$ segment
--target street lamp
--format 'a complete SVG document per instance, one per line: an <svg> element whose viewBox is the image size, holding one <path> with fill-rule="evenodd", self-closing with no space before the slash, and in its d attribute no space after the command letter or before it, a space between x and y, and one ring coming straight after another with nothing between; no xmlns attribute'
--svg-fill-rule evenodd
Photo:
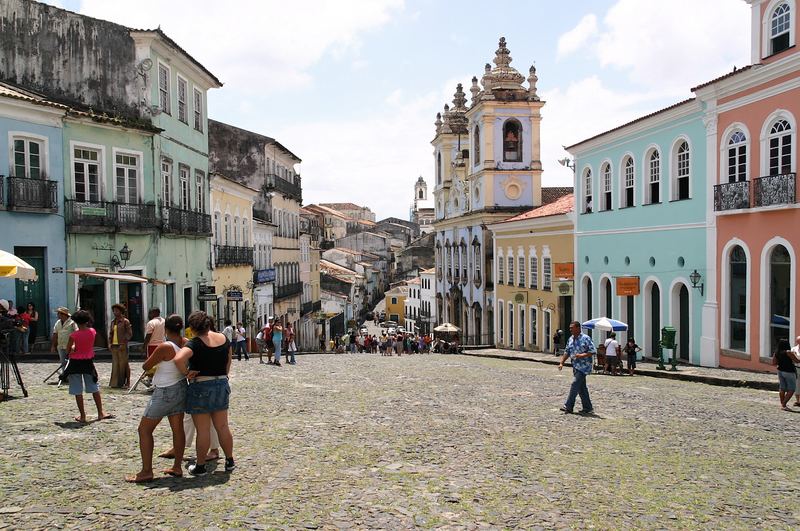
<svg viewBox="0 0 800 531"><path fill-rule="evenodd" d="M702 297L704 294L704 283L698 284L702 278L702 276L696 269L688 276L692 284L692 288L699 289Z"/></svg>
<svg viewBox="0 0 800 531"><path fill-rule="evenodd" d="M559 164L572 170L575 171L575 164L573 160L568 157L564 157L566 158L560 159L558 160Z"/></svg>
<svg viewBox="0 0 800 531"><path fill-rule="evenodd" d="M93 246L93 250L102 250L111 252L108 264L103 263L93 262L99 265L105 265L109 266L112 270L115 269L125 268L132 254L132 250L128 246L126 242L120 250L118 256L110 245L102 246Z"/></svg>

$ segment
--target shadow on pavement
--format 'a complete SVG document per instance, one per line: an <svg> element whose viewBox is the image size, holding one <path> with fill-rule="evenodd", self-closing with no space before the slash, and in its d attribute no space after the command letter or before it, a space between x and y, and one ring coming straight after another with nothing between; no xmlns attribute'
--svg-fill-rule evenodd
<svg viewBox="0 0 800 531"><path fill-rule="evenodd" d="M160 477L150 482L144 484L146 489L163 488L167 488L172 492L179 492L190 489L203 489L210 486L218 486L226 483L230 480L231 473L221 471L211 472L207 474L199 477L193 476L187 474L179 478L168 476Z"/></svg>

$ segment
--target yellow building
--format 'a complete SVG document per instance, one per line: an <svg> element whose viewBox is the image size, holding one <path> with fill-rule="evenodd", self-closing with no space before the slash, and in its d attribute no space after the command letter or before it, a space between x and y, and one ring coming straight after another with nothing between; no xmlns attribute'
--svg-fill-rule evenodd
<svg viewBox="0 0 800 531"><path fill-rule="evenodd" d="M210 184L211 209L213 214L212 235L212 255L211 260L213 285L215 289L216 299L208 304L209 314L216 319L218 330L223 329L225 320L229 319L234 323L241 321L247 325L251 311L253 268L254 259L252 238L253 230L252 212L254 202L260 192L240 184L217 173L212 173Z"/></svg>
<svg viewBox="0 0 800 531"><path fill-rule="evenodd" d="M401 326L405 326L405 301L408 294L408 286L404 285L399 285L394 287L385 293L385 319L388 321L393 321L397 323Z"/></svg>
<svg viewBox="0 0 800 531"><path fill-rule="evenodd" d="M573 320L574 266L574 194L568 194L550 203L503 221L487 226L494 234L495 277L497 281L495 289L496 343L499 347L550 352L554 349L553 335L560 329L565 339L568 334L568 323Z"/></svg>

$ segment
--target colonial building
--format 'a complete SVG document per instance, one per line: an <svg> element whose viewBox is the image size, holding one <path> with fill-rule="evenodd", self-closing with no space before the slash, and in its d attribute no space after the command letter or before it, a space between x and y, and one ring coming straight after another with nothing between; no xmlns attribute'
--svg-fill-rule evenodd
<svg viewBox="0 0 800 531"><path fill-rule="evenodd" d="M523 86L524 76L510 66L511 56L503 37L494 57L494 68L487 64L480 85L476 76L472 81L470 107L459 83L451 107L445 105L445 113L437 115L435 136L433 140L436 183L434 191L436 222L437 320L451 322L462 328L465 342L487 344L495 342L494 280L491 274L494 259L492 235L485 226L541 205L540 112L544 103L537 94L535 69L531 67L527 87Z"/></svg>
<svg viewBox="0 0 800 531"><path fill-rule="evenodd" d="M210 206L213 213L211 262L213 270L212 277L217 300L209 305L209 313L216 321L218 330L223 330L225 321L242 322L244 326L252 329L252 323L256 318L257 310L254 306L254 292L253 273L254 265L253 224L252 215L254 202L259 195L259 191L246 187L218 173L211 173L211 183Z"/></svg>
<svg viewBox="0 0 800 531"><path fill-rule="evenodd" d="M420 276L407 281L408 294L404 302L404 325L406 330L413 333L419 330L418 321L420 317L421 287L421 283Z"/></svg>
<svg viewBox="0 0 800 531"><path fill-rule="evenodd" d="M254 330L262 328L268 321L269 317L274 315L274 295L273 291L275 280L275 269L273 265L273 241L277 227L270 222L254 218L253 223L254 253L253 280L253 303L255 311L255 317ZM271 217L271 212L268 217Z"/></svg>
<svg viewBox="0 0 800 531"><path fill-rule="evenodd" d="M347 236L347 224L350 219L344 214L331 208L324 206L311 204L304 207L305 211L316 214L322 222L322 228L323 248L327 248L333 245L336 240Z"/></svg>
<svg viewBox="0 0 800 531"><path fill-rule="evenodd" d="M300 246L300 275L302 286L299 327L296 332L298 343L298 347L302 350L317 349L319 344L318 340L321 331L317 325L317 312L321 309L320 302L320 251L312 241L309 219L301 215Z"/></svg>
<svg viewBox="0 0 800 531"><path fill-rule="evenodd" d="M414 196L411 207L410 217L410 221L418 225L421 233L426 234L433 231L433 223L435 219L435 211L433 198L428 196L428 191L427 184L421 175L414 186Z"/></svg>
<svg viewBox="0 0 800 531"><path fill-rule="evenodd" d="M797 48L798 1L794 0L747 0L751 7L751 65L692 89L705 106L707 163L704 169L708 177L708 193L705 203L711 240L705 250L709 271L698 270L708 306L713 309L703 327L704 364L764 371L773 369L771 357L779 339L794 339L800 332L797 326L800 304L797 294L798 253L800 249L800 211L797 207L797 157L800 108L800 55Z"/></svg>
<svg viewBox="0 0 800 531"><path fill-rule="evenodd" d="M370 221L374 223L376 219L375 213L367 206L359 206L352 203L321 203L319 205L339 212L348 218L355 220L363 220Z"/></svg>
<svg viewBox="0 0 800 531"><path fill-rule="evenodd" d="M552 338L558 329L566 331L574 316L573 308L574 274L574 196L570 193L552 202L501 222L488 225L494 238L496 313L498 320L496 344L515 349L551 352L554 346Z"/></svg>
<svg viewBox="0 0 800 531"><path fill-rule="evenodd" d="M409 287L403 282L392 287L385 295L385 320L396 322L400 327L405 325L405 315L406 300L409 295Z"/></svg>

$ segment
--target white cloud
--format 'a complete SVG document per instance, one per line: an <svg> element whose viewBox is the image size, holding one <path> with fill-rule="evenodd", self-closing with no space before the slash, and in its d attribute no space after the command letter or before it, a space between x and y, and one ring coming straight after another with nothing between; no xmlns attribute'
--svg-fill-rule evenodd
<svg viewBox="0 0 800 531"><path fill-rule="evenodd" d="M667 2L642 2L638 0L620 0L607 11L594 51L601 64L626 71L631 80L649 88L655 87L687 90L693 86L730 70L733 65L743 66L749 62L750 7L744 2L725 0L671 0Z"/></svg>
<svg viewBox="0 0 800 531"><path fill-rule="evenodd" d="M597 17L593 14L588 14L581 19L573 29L563 34L558 40L557 53L558 59L576 52L593 39L597 38Z"/></svg>
<svg viewBox="0 0 800 531"><path fill-rule="evenodd" d="M158 26L219 78L229 87L260 94L290 90L310 84L311 80L308 70L327 55L338 61L347 60L358 69L362 34L383 26L398 12L404 8L404 0L372 0L366 3L355 0L286 2L281 0L265 0L257 2L205 0L184 1L138 0L134 10L129 2L114 2L106 0L83 0L79 12L95 17L113 21L130 27L151 29Z"/></svg>

